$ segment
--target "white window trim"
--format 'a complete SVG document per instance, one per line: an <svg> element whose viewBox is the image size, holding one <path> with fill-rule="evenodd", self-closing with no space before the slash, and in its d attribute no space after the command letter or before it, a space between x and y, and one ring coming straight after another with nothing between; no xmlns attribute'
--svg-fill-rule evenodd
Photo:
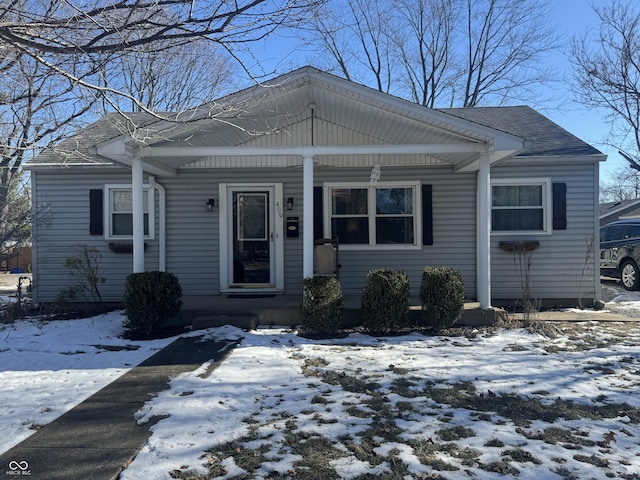
<svg viewBox="0 0 640 480"><path fill-rule="evenodd" d="M331 236L331 213L332 209L331 198L332 200L331 191L334 189L347 188L366 188L368 191L368 212L367 216L369 219L369 244L346 244L340 243L339 250L418 250L422 248L422 214L421 185L421 181L387 181L385 182L379 182L375 185L371 185L370 182L331 182L323 184L323 230L326 236ZM414 192L414 211L413 216L414 244L385 244L379 245L371 243L375 237L376 199L375 195L370 194L377 188L413 188Z"/></svg>
<svg viewBox="0 0 640 480"><path fill-rule="evenodd" d="M133 235L112 235L112 215L111 192L114 190L132 190L131 184L104 184L104 199L103 203L105 224L105 234L104 238L107 240L129 240L133 239ZM154 190L149 184L144 184L143 187L144 192L147 196L149 230L149 234L144 236L145 239L153 240L155 237L155 213Z"/></svg>
<svg viewBox="0 0 640 480"><path fill-rule="evenodd" d="M490 209L493 213L493 186L505 185L514 186L524 186L531 185L542 186L543 230L537 230L517 231L519 230L508 231L502 230L494 231L492 225L491 232L492 236L498 236L502 235L506 236L543 235L549 235L552 233L553 211L552 186L551 178L546 177L544 178L515 178L491 179L491 202Z"/></svg>

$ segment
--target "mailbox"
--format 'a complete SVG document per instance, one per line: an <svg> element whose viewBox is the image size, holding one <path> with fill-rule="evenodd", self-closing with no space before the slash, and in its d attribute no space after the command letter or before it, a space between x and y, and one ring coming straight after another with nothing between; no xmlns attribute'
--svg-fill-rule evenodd
<svg viewBox="0 0 640 480"><path fill-rule="evenodd" d="M295 238L299 237L299 217L286 217L286 237L291 238Z"/></svg>

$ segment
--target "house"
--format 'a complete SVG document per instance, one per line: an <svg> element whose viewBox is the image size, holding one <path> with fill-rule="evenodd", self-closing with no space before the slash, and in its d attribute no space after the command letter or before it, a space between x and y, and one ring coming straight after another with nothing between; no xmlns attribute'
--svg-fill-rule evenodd
<svg viewBox="0 0 640 480"><path fill-rule="evenodd" d="M600 204L600 227L615 221L627 219L640 219L640 199L630 199L622 201L604 203Z"/></svg>
<svg viewBox="0 0 640 480"><path fill-rule="evenodd" d="M48 221L34 224L33 266L35 302L52 302L70 277L63 266L76 244L96 247L102 254L101 274L108 279L100 288L104 301L121 301L126 275L146 270L167 270L178 276L186 295L203 296L254 293L301 295L303 279L314 274L314 239L335 237L339 242L341 284L345 295L360 295L369 269L387 267L407 271L413 294L417 293L424 266L448 265L462 272L467 297L487 308L521 298L523 277L513 245L536 245L527 275L532 297L557 304L574 305L576 297L599 299L598 263L591 257L585 265L585 239L598 233L598 168L606 156L527 106L433 110L377 91L307 66L180 115L185 123L168 123L146 114L108 115L30 161L35 215L46 210Z"/></svg>

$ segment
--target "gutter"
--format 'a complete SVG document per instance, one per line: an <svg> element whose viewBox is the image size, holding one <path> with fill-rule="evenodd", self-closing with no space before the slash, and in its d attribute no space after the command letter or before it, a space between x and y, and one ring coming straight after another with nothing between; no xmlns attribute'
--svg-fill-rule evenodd
<svg viewBox="0 0 640 480"><path fill-rule="evenodd" d="M153 189L158 191L159 197L159 260L158 258L159 266L159 271L166 271L166 192L163 186L156 182L155 177L156 176L150 175L148 177L149 183Z"/></svg>

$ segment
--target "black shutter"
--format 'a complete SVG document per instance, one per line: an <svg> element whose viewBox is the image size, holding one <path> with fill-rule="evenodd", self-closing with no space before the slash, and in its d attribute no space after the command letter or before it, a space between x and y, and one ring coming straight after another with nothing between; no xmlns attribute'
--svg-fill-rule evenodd
<svg viewBox="0 0 640 480"><path fill-rule="evenodd" d="M89 229L91 235L103 235L103 189L93 189L89 191L90 213L90 224Z"/></svg>
<svg viewBox="0 0 640 480"><path fill-rule="evenodd" d="M323 187L314 187L313 192L313 218L314 236L314 240L324 238L323 215Z"/></svg>
<svg viewBox="0 0 640 480"><path fill-rule="evenodd" d="M422 245L433 245L433 225L432 202L432 185L422 185Z"/></svg>
<svg viewBox="0 0 640 480"><path fill-rule="evenodd" d="M552 187L553 199L553 221L552 225L554 230L565 230L567 227L566 202L566 183L553 183Z"/></svg>

